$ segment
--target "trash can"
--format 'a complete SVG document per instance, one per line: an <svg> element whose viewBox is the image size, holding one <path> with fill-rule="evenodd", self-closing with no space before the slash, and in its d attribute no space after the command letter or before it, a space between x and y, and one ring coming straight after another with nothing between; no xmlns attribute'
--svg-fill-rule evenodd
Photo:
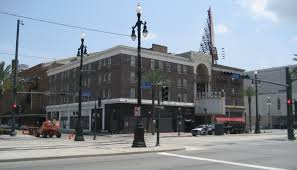
<svg viewBox="0 0 297 170"><path fill-rule="evenodd" d="M215 124L215 135L224 135L224 124Z"/></svg>

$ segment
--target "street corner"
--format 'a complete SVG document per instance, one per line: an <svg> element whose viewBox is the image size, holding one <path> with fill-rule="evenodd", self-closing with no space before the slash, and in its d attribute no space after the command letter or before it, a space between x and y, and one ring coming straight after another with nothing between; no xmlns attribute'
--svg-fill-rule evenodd
<svg viewBox="0 0 297 170"><path fill-rule="evenodd" d="M161 144L160 146L150 145L149 145L145 147L132 147L120 148L116 148L114 149L118 151L118 154L135 154L146 153L157 152L161 152L178 151L187 149L183 146L167 144Z"/></svg>

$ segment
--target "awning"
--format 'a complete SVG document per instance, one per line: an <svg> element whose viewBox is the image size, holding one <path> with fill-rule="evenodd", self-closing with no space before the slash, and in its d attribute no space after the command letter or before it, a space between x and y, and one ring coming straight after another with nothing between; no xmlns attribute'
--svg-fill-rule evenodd
<svg viewBox="0 0 297 170"><path fill-rule="evenodd" d="M243 123L246 121L241 117L217 117L215 118L217 123L234 122L238 122Z"/></svg>

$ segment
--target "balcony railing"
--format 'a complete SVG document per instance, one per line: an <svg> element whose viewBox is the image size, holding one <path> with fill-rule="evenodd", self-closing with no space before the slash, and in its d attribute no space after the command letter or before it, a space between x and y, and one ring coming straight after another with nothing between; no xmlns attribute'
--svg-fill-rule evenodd
<svg viewBox="0 0 297 170"><path fill-rule="evenodd" d="M220 98L225 96L225 92L198 92L197 94L197 98L199 99L212 98Z"/></svg>

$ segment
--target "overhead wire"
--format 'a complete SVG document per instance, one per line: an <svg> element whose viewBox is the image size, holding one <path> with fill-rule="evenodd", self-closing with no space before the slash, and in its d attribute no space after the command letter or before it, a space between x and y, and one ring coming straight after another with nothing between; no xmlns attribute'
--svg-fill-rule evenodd
<svg viewBox="0 0 297 170"><path fill-rule="evenodd" d="M107 31L91 28L89 28L81 26L67 24L59 22L52 21L41 19L31 17L20 15L13 13L6 12L0 11L0 15L1 14L17 17L31 20L47 23L61 26L72 28L73 28L77 29L90 31L103 33L113 35L129 37L131 36L127 34L113 32Z"/></svg>
<svg viewBox="0 0 297 170"><path fill-rule="evenodd" d="M18 55L21 57L26 57L35 58L44 59L57 60L56 58L46 57L37 56L27 55ZM0 54L6 55L10 55L14 56L15 54L16 53L12 53L0 52Z"/></svg>

